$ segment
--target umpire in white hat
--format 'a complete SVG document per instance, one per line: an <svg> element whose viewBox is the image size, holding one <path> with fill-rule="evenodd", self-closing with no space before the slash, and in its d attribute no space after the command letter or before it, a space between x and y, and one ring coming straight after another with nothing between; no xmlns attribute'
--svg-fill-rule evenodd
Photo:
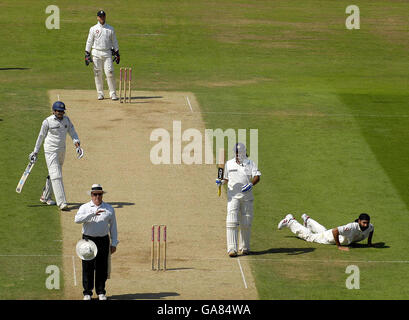
<svg viewBox="0 0 409 320"><path fill-rule="evenodd" d="M93 292L95 278L95 290L99 300L106 300L106 294L105 285L108 275L108 261L109 255L114 253L119 242L117 238L117 226L115 212L112 206L102 201L103 195L105 192L100 184L93 184L88 193L91 197L91 201L82 205L75 216L75 223L83 223L82 232L82 238L91 240L96 244L97 250L97 254L95 258L91 260L82 260L83 288L84 300L91 300Z"/></svg>

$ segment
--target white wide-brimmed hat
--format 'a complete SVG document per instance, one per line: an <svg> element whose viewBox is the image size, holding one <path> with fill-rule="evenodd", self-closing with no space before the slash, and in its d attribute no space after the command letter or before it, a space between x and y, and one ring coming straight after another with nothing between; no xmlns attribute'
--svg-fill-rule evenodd
<svg viewBox="0 0 409 320"><path fill-rule="evenodd" d="M82 239L77 242L76 247L76 252L78 256L81 260L91 260L95 258L97 254L97 247L95 243L92 240L88 239Z"/></svg>
<svg viewBox="0 0 409 320"><path fill-rule="evenodd" d="M91 188L91 190L87 191L88 195L91 195L91 193L103 193L103 194L107 193L107 192L103 190L102 186L99 184L93 184Z"/></svg>

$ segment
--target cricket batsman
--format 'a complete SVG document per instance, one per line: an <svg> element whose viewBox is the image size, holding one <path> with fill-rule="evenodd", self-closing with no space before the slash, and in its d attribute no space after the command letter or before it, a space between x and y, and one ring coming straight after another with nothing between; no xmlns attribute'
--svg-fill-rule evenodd
<svg viewBox="0 0 409 320"><path fill-rule="evenodd" d="M216 179L216 185L228 183L228 195L226 226L227 246L227 252L230 257L235 257L239 254L246 255L250 253L250 243L251 229L253 217L253 204L254 198L252 189L260 180L261 173L254 162L248 158L245 145L242 143L237 143L234 147L235 157L226 162L225 166L223 179Z"/></svg>
<svg viewBox="0 0 409 320"><path fill-rule="evenodd" d="M297 237L309 242L313 242L323 244L336 244L339 250L347 251L350 249L346 247L352 243L359 242L367 238L368 238L368 247L372 246L372 239L374 231L374 227L370 222L370 216L365 213L361 213L355 221L339 227L331 229L327 229L316 221L304 213L301 218L305 221L302 225L294 219L293 214L288 214L284 219L279 222L278 227L279 230L287 226Z"/></svg>
<svg viewBox="0 0 409 320"><path fill-rule="evenodd" d="M119 64L120 61L119 48L114 28L106 23L106 16L105 11L101 10L97 12L97 17L98 23L90 28L88 37L86 42L85 53L85 64L88 66L92 61L96 88L98 96L98 100L104 100L103 81L103 72L105 72L106 77L109 89L109 93L112 100L118 100L116 93L116 86L112 56L113 55L116 63Z"/></svg>
<svg viewBox="0 0 409 320"><path fill-rule="evenodd" d="M79 159L83 157L84 153L80 145L80 141L72 123L70 119L64 115L66 109L64 103L60 101L56 101L52 106L53 114L45 119L42 124L33 152L29 156L29 160L36 162L40 148L44 140L44 152L49 175L47 176L46 183L41 196L40 201L49 205L53 205L57 204L61 210L68 210L68 207L63 184L62 171L62 166L65 158L66 142L66 137L67 131L71 138L76 148L76 152ZM56 202L54 202L51 198L53 192Z"/></svg>

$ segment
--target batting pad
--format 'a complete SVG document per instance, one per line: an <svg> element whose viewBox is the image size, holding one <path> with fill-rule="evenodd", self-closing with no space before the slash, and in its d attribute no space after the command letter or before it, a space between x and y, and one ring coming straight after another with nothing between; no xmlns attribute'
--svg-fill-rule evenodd
<svg viewBox="0 0 409 320"><path fill-rule="evenodd" d="M47 176L46 183L44 189L43 188L42 198L46 200L51 199L52 193L52 186L50 178L50 176Z"/></svg>
<svg viewBox="0 0 409 320"><path fill-rule="evenodd" d="M56 202L59 207L62 204L67 202L66 200L64 188L62 178L58 178L60 179L51 179L52 186L55 197Z"/></svg>

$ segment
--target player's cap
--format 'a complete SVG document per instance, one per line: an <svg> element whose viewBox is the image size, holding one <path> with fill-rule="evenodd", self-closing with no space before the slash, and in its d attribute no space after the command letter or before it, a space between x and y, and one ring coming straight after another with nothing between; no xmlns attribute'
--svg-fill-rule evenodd
<svg viewBox="0 0 409 320"><path fill-rule="evenodd" d="M87 239L80 239L76 245L76 252L78 256L81 260L91 260L95 258L98 252L96 244L91 240Z"/></svg>
<svg viewBox="0 0 409 320"><path fill-rule="evenodd" d="M60 101L55 101L52 107L53 112L54 111L65 111L66 107L65 109L65 105L64 103Z"/></svg>
<svg viewBox="0 0 409 320"><path fill-rule="evenodd" d="M106 16L105 12L102 10L100 10L96 13L98 14L96 15L101 17L102 16Z"/></svg>
<svg viewBox="0 0 409 320"><path fill-rule="evenodd" d="M93 193L103 193L101 194L107 193L107 192L103 190L102 186L99 184L93 184L91 188L92 189L88 191L88 195L91 195Z"/></svg>

